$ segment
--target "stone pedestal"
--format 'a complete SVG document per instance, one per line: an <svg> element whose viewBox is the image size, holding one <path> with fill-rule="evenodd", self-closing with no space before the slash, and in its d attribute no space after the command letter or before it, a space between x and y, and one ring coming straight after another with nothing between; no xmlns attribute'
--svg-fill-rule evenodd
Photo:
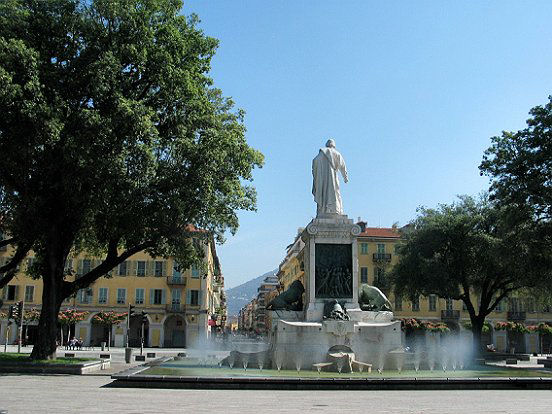
<svg viewBox="0 0 552 414"><path fill-rule="evenodd" d="M358 285L357 236L361 231L360 227L345 215L328 214L318 216L309 223L301 236L305 244L304 257L305 311L274 310L267 312L271 321L269 335L272 352L272 367L279 369L313 369L313 364L326 363L336 348L353 356L354 361L363 366L372 365L375 370L398 366L403 353L400 321L394 321L392 312L376 312L362 311L358 304ZM346 320L324 319L324 303L335 299L344 304L350 319Z"/></svg>
<svg viewBox="0 0 552 414"><path fill-rule="evenodd" d="M325 302L334 299L344 303L348 311L358 310L358 280L357 241L356 237L361 231L360 227L345 215L331 214L318 216L309 223L301 236L305 244L305 301L306 305L305 316L306 321L321 322Z"/></svg>

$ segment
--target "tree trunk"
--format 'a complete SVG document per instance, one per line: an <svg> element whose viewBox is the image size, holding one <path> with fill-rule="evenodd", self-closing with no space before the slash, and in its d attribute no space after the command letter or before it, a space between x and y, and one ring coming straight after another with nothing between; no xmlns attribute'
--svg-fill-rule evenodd
<svg viewBox="0 0 552 414"><path fill-rule="evenodd" d="M56 359L56 345L58 319L58 315L63 298L61 298L62 285L63 279L50 275L43 275L43 282L42 307L39 322L37 340L33 348L30 359L39 360Z"/></svg>
<svg viewBox="0 0 552 414"><path fill-rule="evenodd" d="M471 318L472 329L473 347L473 354L474 358L480 357L483 351L481 342L482 332L484 322L484 318L478 317L474 317L476 318Z"/></svg>

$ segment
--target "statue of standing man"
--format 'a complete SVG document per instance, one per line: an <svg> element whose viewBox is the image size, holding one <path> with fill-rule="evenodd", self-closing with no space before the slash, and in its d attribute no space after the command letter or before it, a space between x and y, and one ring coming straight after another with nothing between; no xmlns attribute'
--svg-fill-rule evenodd
<svg viewBox="0 0 552 414"><path fill-rule="evenodd" d="M343 208L339 185L338 171L340 171L346 184L348 181L348 177L345 162L342 156L335 148L335 143L333 139L329 139L326 144L325 148L320 149L319 153L313 160L312 166L313 182L312 192L317 205L317 216L325 214L343 214Z"/></svg>

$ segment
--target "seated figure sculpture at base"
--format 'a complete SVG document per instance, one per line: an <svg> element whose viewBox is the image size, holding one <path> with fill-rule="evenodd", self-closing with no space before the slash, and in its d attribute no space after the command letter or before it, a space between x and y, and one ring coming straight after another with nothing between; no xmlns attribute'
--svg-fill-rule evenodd
<svg viewBox="0 0 552 414"><path fill-rule="evenodd" d="M272 300L266 307L267 310L286 310L299 311L303 310L303 305L302 296L305 290L301 281L295 280L291 284L287 290L281 293Z"/></svg>
<svg viewBox="0 0 552 414"><path fill-rule="evenodd" d="M324 310L323 319L326 320L326 319L341 320L345 321L350 320L349 314L348 314L344 303L340 304L335 298L333 300L325 302L324 306Z"/></svg>
<svg viewBox="0 0 552 414"><path fill-rule="evenodd" d="M385 295L381 290L374 286L367 284L361 284L359 289L359 293L358 298L360 309L364 311L392 311L391 305L389 301Z"/></svg>

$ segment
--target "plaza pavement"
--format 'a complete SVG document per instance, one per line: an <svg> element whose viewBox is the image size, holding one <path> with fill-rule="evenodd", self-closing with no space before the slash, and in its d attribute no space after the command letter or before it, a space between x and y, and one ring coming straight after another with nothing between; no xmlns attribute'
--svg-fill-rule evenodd
<svg viewBox="0 0 552 414"><path fill-rule="evenodd" d="M34 375L0 374L0 410L7 410L8 414L63 413L108 413L121 414L180 413L188 411L196 413L307 413L455 413L549 413L552 401L552 391L495 390L469 391L301 391L189 390L110 388L111 374L135 365L124 363L124 349L112 347L112 368L108 371L100 371L92 375L73 376L69 375ZM176 355L182 349L151 349L159 356ZM77 356L97 357L100 350L76 351ZM64 350L59 350L58 355L63 356ZM30 353L30 348L23 349Z"/></svg>
<svg viewBox="0 0 552 414"><path fill-rule="evenodd" d="M54 413L58 414L71 413L85 414L92 413L134 414L181 413L185 412L202 413L253 413L257 414L272 413L490 413L550 413L552 391L286 391L198 390L135 389L110 388L105 386L111 382L108 376L30 375L0 374L0 408L12 414Z"/></svg>

